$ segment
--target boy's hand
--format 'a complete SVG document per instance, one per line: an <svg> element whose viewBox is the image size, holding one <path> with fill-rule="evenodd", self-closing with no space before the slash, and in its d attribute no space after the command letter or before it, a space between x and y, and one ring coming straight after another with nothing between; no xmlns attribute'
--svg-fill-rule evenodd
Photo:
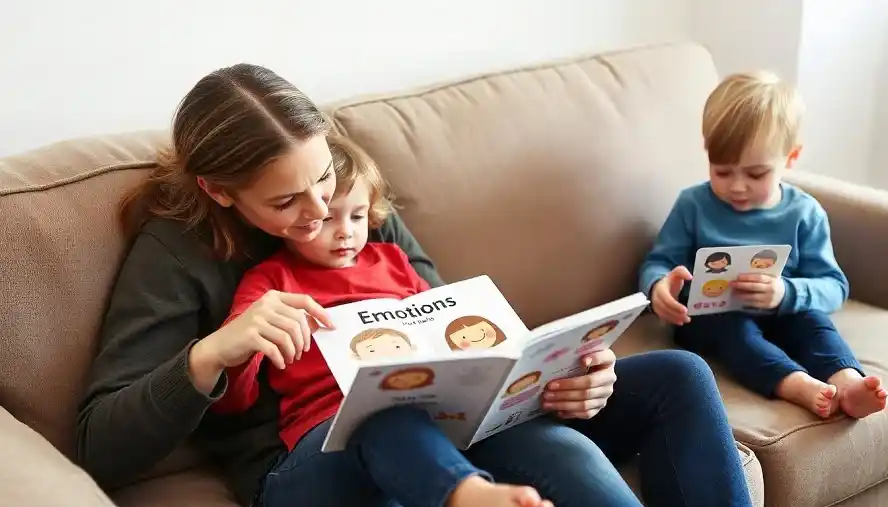
<svg viewBox="0 0 888 507"><path fill-rule="evenodd" d="M691 321L686 307L677 301L677 297L686 281L690 281L693 277L686 267L682 266L678 266L657 282L654 286L651 292L652 307L655 313L663 320L674 325L682 325Z"/></svg>
<svg viewBox="0 0 888 507"><path fill-rule="evenodd" d="M782 276L774 276L769 274L751 273L739 274L737 278L731 285L735 294L749 306L761 309L773 309L780 305L785 294L785 285Z"/></svg>

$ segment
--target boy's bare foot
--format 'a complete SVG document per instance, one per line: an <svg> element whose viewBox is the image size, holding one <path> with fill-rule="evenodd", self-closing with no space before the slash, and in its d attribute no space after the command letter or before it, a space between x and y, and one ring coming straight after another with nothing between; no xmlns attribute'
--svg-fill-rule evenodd
<svg viewBox="0 0 888 507"><path fill-rule="evenodd" d="M828 418L838 410L839 406L836 386L822 382L801 371L792 373L783 379L776 389L776 395L780 398L805 408L822 418Z"/></svg>
<svg viewBox="0 0 888 507"><path fill-rule="evenodd" d="M554 507L551 502L543 500L533 487L492 484L480 476L471 476L464 480L454 489L446 507Z"/></svg>
<svg viewBox="0 0 888 507"><path fill-rule="evenodd" d="M881 386L881 379L873 376L870 376L850 381L844 385L839 397L840 408L851 417L860 419L877 412L881 411L886 408L886 398L888 398L888 391Z"/></svg>

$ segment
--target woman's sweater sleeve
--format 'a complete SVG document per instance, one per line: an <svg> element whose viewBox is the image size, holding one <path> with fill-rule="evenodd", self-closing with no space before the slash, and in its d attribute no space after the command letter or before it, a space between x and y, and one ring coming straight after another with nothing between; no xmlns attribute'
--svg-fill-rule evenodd
<svg viewBox="0 0 888 507"><path fill-rule="evenodd" d="M77 457L80 464L102 487L111 488L127 483L146 471L168 454L195 430L208 407L225 392L227 376L223 375L209 396L197 390L189 377L188 357L190 349L199 337L199 314L202 303L196 281L178 259L153 234L142 232L136 239L120 270L107 310L98 353L84 398L79 408Z"/></svg>

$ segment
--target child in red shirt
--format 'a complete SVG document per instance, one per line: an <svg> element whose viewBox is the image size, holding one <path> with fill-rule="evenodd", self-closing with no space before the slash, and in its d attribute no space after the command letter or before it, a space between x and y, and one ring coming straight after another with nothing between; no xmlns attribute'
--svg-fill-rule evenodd
<svg viewBox="0 0 888 507"><path fill-rule="evenodd" d="M552 506L532 488L493 484L492 475L475 467L444 435L423 410L407 407L391 408L371 417L354 434L345 452L322 454L319 448L343 397L327 364L317 347L310 347L309 330L300 324L299 330L288 330L296 350L296 362L285 364L278 350L269 350L270 358L259 352L243 365L228 370L228 389L212 409L219 412L239 412L247 410L259 395L260 370L266 358L273 363L265 378L280 400L280 437L290 452L267 476L263 494L273 505L272 497L286 497L293 505L315 505L308 482L286 477L315 466L337 474L329 480L340 480L349 474L364 473L387 495L402 505L458 506ZM307 243L288 242L286 247L246 273L236 292L228 321L238 316L270 290L309 295L324 308L366 299L388 297L402 298L429 289L429 284L416 273L404 252L395 243L368 243L368 230L382 224L391 209L385 181L368 155L349 139L332 135L329 140L338 182L318 237ZM356 460L362 470L355 470Z"/></svg>

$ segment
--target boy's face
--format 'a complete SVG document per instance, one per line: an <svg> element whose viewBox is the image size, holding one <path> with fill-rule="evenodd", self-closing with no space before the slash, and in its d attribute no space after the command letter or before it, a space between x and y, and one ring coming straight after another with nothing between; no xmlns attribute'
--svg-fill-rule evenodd
<svg viewBox="0 0 888 507"><path fill-rule="evenodd" d="M731 165L722 165L710 164L710 178L712 189L718 197L738 211L747 211L770 208L776 206L780 202L781 194L779 187L783 172L790 166L791 157L786 155L769 153L754 149L746 151L738 163Z"/></svg>
<svg viewBox="0 0 888 507"><path fill-rule="evenodd" d="M368 220L370 189L364 178L358 178L348 194L335 196L328 205L328 213L316 238L306 243L290 242L288 246L310 262L329 268L342 268L354 265L357 256L367 243L369 225Z"/></svg>

